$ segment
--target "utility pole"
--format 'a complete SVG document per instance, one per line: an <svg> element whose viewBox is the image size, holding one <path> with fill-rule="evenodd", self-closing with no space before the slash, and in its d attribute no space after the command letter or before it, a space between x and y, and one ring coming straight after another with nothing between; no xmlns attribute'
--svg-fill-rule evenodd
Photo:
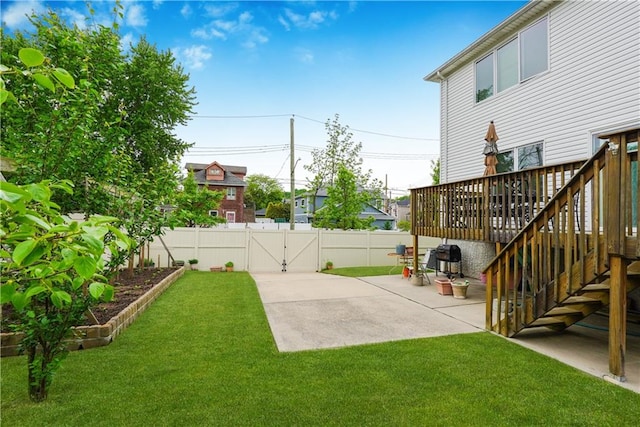
<svg viewBox="0 0 640 427"><path fill-rule="evenodd" d="M290 188L291 192L290 201L290 230L295 230L295 162L294 139L294 119L295 118L291 117L290 122L290 177L291 181Z"/></svg>
<svg viewBox="0 0 640 427"><path fill-rule="evenodd" d="M387 174L385 174L384 198L383 203L384 201L384 209L385 213L390 214L390 202L389 200L390 196L390 192L388 192L387 178Z"/></svg>

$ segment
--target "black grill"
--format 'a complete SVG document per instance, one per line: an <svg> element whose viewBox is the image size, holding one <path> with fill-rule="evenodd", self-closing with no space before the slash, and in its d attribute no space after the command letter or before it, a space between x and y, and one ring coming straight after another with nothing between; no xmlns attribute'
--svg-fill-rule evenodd
<svg viewBox="0 0 640 427"><path fill-rule="evenodd" d="M461 262L461 253L460 248L456 245L448 245L442 244L444 245L439 245L436 249L436 258L441 261L454 262Z"/></svg>

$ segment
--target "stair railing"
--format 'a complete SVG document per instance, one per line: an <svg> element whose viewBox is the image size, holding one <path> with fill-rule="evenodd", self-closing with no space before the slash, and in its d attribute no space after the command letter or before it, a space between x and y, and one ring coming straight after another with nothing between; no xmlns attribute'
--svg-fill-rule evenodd
<svg viewBox="0 0 640 427"><path fill-rule="evenodd" d="M611 252L611 238L615 232L618 249L640 257L637 235L638 225L638 207L637 150L628 153L628 140L637 140L637 131L629 135L623 134L615 135L564 184L543 207L539 207L535 215L500 252L484 270L487 278L486 328L510 337L556 306L584 286L597 280L608 270L608 257ZM617 176L607 169L607 164L612 164L611 157L619 154L622 160L621 174ZM620 206L608 206L609 200L621 200ZM612 197L611 190L618 188L620 198Z"/></svg>

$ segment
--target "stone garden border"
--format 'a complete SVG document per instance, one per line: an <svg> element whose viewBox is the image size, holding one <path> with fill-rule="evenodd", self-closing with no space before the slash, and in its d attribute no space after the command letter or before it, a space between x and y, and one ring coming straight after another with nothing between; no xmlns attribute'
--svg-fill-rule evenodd
<svg viewBox="0 0 640 427"><path fill-rule="evenodd" d="M101 325L83 326L74 328L74 337L68 340L68 347L70 351L93 348L108 345L120 334L166 290L170 286L180 277L184 274L186 268L182 267L168 276L128 306L106 323ZM19 355L19 345L23 335L22 333L0 333L0 357Z"/></svg>

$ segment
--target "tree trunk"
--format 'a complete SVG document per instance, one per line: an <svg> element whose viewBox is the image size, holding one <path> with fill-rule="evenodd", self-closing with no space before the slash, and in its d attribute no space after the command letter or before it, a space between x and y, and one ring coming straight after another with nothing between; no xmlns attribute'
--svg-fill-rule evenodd
<svg viewBox="0 0 640 427"><path fill-rule="evenodd" d="M28 354L28 390L30 399L35 402L41 402L46 400L48 392L46 375L43 375L45 360L44 354L40 361L36 361L37 350L37 346L31 346L27 348Z"/></svg>

